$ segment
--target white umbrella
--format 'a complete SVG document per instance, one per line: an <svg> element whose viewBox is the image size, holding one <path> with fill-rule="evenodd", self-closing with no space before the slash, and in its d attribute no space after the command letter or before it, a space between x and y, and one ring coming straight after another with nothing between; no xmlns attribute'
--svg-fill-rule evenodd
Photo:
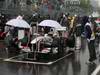
<svg viewBox="0 0 100 75"><path fill-rule="evenodd" d="M52 27L58 29L56 28L61 28L62 27L57 21L51 20L44 20L37 25L41 26L45 26Z"/></svg>
<svg viewBox="0 0 100 75"><path fill-rule="evenodd" d="M44 39L44 36L40 36L38 37L37 37L31 41L31 44L35 44L36 43L40 40Z"/></svg>
<svg viewBox="0 0 100 75"><path fill-rule="evenodd" d="M6 24L12 26L22 28L30 28L30 26L25 20L16 18L17 19L12 19L7 22Z"/></svg>
<svg viewBox="0 0 100 75"><path fill-rule="evenodd" d="M50 43L50 39L53 39L47 36L39 36L37 37L31 41L31 44L34 44L41 40L45 40L43 41L49 40Z"/></svg>

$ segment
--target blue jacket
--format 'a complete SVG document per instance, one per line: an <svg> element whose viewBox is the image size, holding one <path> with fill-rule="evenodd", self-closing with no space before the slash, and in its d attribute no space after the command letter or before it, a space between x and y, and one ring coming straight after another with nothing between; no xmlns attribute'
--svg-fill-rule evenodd
<svg viewBox="0 0 100 75"><path fill-rule="evenodd" d="M85 35L87 39L90 39L92 34L91 25L90 27L89 23L86 23L85 28Z"/></svg>

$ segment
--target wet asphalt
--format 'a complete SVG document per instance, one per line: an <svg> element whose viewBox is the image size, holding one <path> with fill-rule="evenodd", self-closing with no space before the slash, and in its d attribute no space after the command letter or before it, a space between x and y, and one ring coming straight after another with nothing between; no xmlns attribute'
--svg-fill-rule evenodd
<svg viewBox="0 0 100 75"><path fill-rule="evenodd" d="M87 44L85 39L82 39L82 47L78 52L78 50L74 52L74 53L69 56L68 56L65 58L51 65L38 65L34 64L24 63L9 62L3 61L4 59L9 58L15 55L15 54L9 56L6 50L1 45L0 48L0 59L1 57L0 62L0 75L91 75L92 73L96 68L99 65L100 61L99 63L99 58L98 58L96 63L92 64L86 64L87 59L88 61L89 55ZM98 48L96 45L96 51L98 55ZM100 75L100 73L97 74Z"/></svg>

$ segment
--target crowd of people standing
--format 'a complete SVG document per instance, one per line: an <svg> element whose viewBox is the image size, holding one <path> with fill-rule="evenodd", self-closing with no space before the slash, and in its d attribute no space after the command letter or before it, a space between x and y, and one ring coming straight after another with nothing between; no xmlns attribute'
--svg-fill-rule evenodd
<svg viewBox="0 0 100 75"><path fill-rule="evenodd" d="M66 43L66 47L69 47L69 50L80 50L81 48L81 44L82 46L81 39L83 35L86 39L88 44L89 56L89 63L92 63L96 58L97 60L97 57L95 47L95 40L97 36L96 33L97 33L97 29L95 21L95 20L96 19L91 16L82 16L76 15L72 16L71 17L69 13L65 14L63 14L63 13L59 15L58 19L56 19L58 23L59 22L62 26L62 27L66 27L66 31L68 32L67 37ZM32 21L38 22L42 22L41 21L46 19L50 19L50 16L49 15L45 16L47 17L41 18L41 15L35 15L37 16L33 16L30 20L28 17L29 20L27 21L31 24ZM51 29L47 27L43 28L39 27L41 28L38 28L40 33L43 32L46 34L50 32L49 30ZM29 36L27 34L29 33L29 29L27 33L25 33L25 36ZM29 37L26 37L26 42L27 44L27 41L29 44L29 40L28 42L27 40ZM12 35L11 30L13 30L13 29L12 29L10 27L10 31L9 35L11 33ZM16 30L19 28L14 28L14 32L15 30ZM14 33L13 31L13 35L15 35L16 37L17 33L16 36ZM20 40L21 42L24 40ZM5 32L7 31L2 30ZM24 30L27 31L27 29ZM11 41L11 36L10 39ZM5 25L4 27L6 27ZM7 34L6 36L8 36ZM15 40L14 38L13 40ZM7 33L8 35L8 32ZM66 33L65 34L66 36ZM60 34L59 35L60 37ZM25 43L24 44L25 46Z"/></svg>

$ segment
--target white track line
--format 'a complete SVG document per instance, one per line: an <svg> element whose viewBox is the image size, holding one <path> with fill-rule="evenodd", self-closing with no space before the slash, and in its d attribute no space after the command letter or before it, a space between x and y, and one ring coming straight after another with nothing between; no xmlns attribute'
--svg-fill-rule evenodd
<svg viewBox="0 0 100 75"><path fill-rule="evenodd" d="M53 62L52 64L57 62L58 61L59 61L72 54L71 52L70 54L66 54L65 56L54 61Z"/></svg>
<svg viewBox="0 0 100 75"><path fill-rule="evenodd" d="M91 75L97 75L97 74L100 70L100 64L93 72Z"/></svg>
<svg viewBox="0 0 100 75"><path fill-rule="evenodd" d="M22 56L28 53L24 53L16 56L14 56L7 59L12 59L16 57ZM4 60L5 60L5 59L4 58Z"/></svg>
<svg viewBox="0 0 100 75"><path fill-rule="evenodd" d="M26 63L37 64L46 65L50 65L59 61L72 54L72 53L68 54L67 54L63 57L51 62L46 63L38 62L26 61L22 61L14 60L13 58L17 57L22 55L22 54L17 56L12 57L7 59L4 59L4 61L13 62ZM25 54L23 54L23 55L24 55Z"/></svg>
<svg viewBox="0 0 100 75"><path fill-rule="evenodd" d="M50 62L46 63L36 62L26 61L22 61L14 60L6 59L3 61L14 62L20 63L24 63L37 64L46 65L50 65L52 63Z"/></svg>

